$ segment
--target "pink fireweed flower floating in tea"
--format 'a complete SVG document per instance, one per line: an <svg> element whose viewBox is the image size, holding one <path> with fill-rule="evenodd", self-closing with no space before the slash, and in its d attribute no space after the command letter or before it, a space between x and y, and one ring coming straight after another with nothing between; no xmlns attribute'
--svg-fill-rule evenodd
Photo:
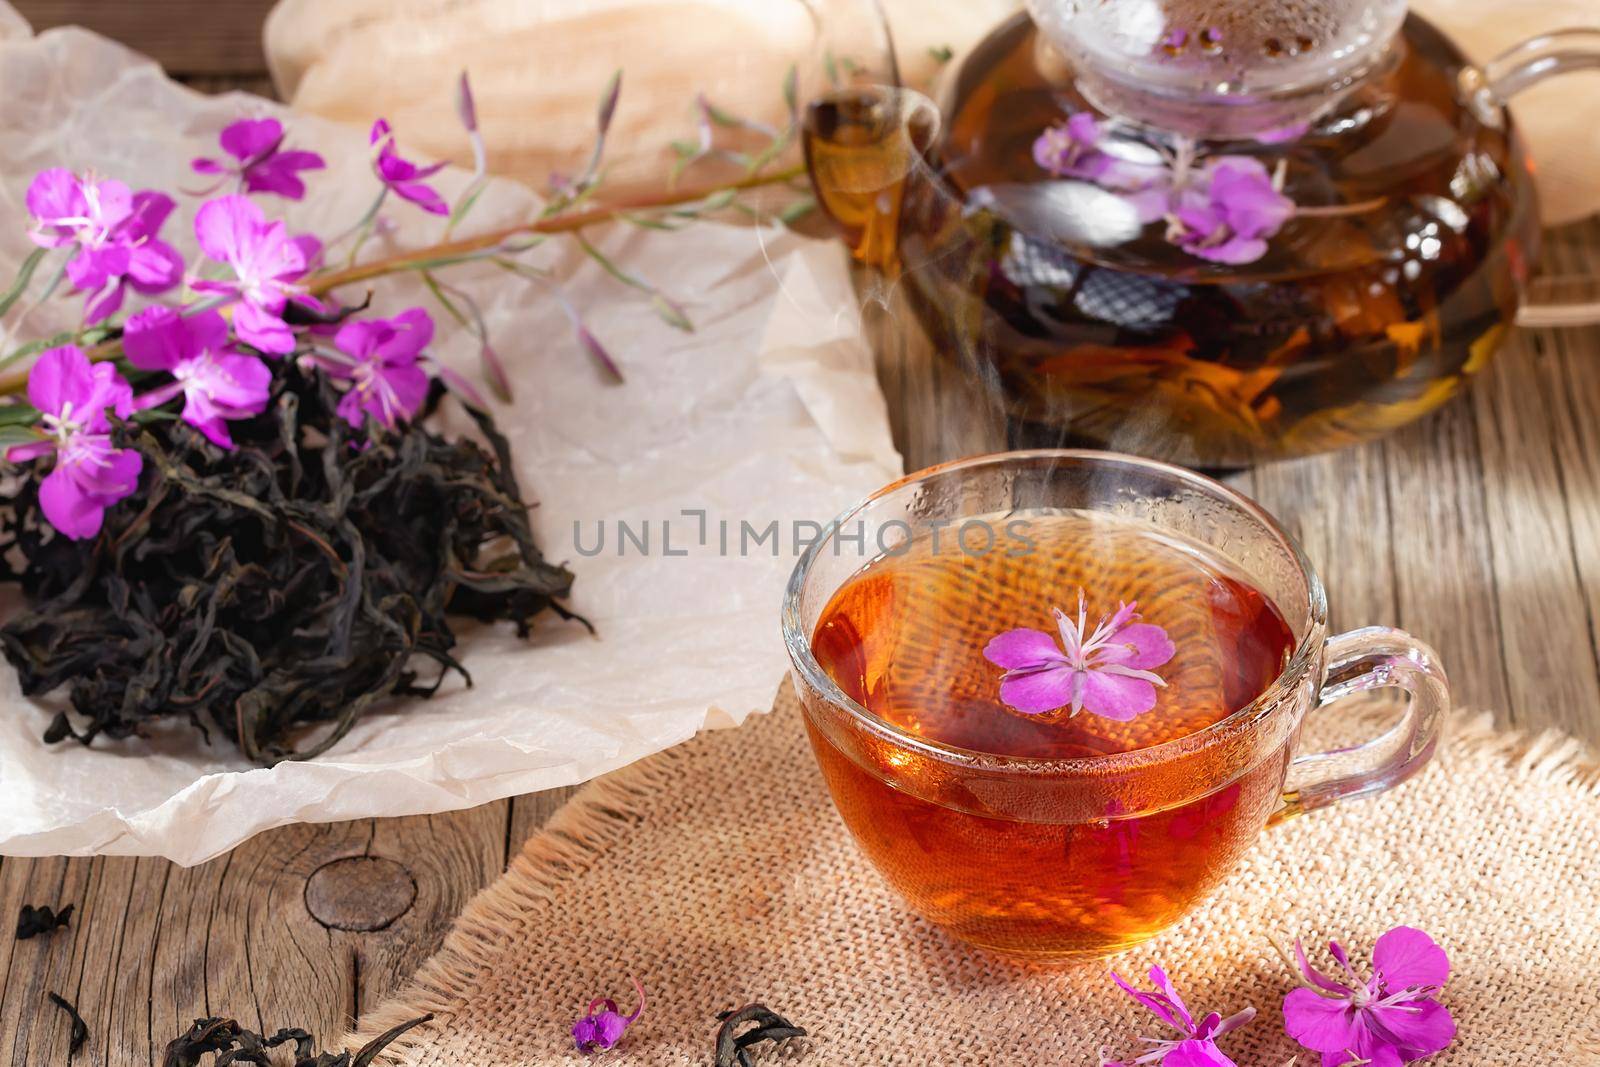
<svg viewBox="0 0 1600 1067"><path fill-rule="evenodd" d="M64 168L48 168L34 177L26 194L26 205L36 221L28 236L43 249L77 245L79 250L67 264L65 273L76 290L89 293L84 321L92 326L120 309L128 286L147 294L158 294L175 286L182 277L182 260L174 248L158 239L159 231L175 205L170 198L156 191L133 192L120 181L83 178Z"/></svg>
<svg viewBox="0 0 1600 1067"><path fill-rule="evenodd" d="M7 461L18 463L55 453L55 469L40 482L39 501L44 515L55 529L72 540L94 537L101 528L105 510L134 491L142 468L142 458L136 450L113 448L107 409L126 419L133 411L132 390L110 363L92 364L78 347L70 346L44 351L29 373L27 397L42 415L37 428L43 440L11 447L6 454Z"/></svg>
<svg viewBox="0 0 1600 1067"><path fill-rule="evenodd" d="M123 347L129 362L139 369L165 371L175 380L141 395L134 405L141 410L158 406L181 394L184 398L182 418L223 449L234 447L226 422L260 414L269 400L271 371L261 359L234 351L228 344L228 325L215 308L185 317L168 306L146 308L127 320Z"/></svg>
<svg viewBox="0 0 1600 1067"><path fill-rule="evenodd" d="M1024 627L1003 633L987 642L983 655L1006 672L1000 683L1000 699L1015 710L1028 715L1043 714L1070 706L1073 716L1082 711L1124 722L1152 709L1156 701L1156 687L1167 684L1151 669L1167 663L1177 651L1162 626L1138 622L1137 603L1123 603L1109 619L1103 617L1087 637L1087 610L1081 590L1076 620L1052 608L1059 629L1060 647L1052 634Z"/></svg>
<svg viewBox="0 0 1600 1067"><path fill-rule="evenodd" d="M1111 977L1124 992L1180 1034L1177 1038L1140 1037L1149 1047L1133 1060L1132 1064L1160 1064L1164 1067L1236 1067L1236 1063L1217 1047L1217 1038L1251 1021L1256 1013L1252 1006L1226 1018L1212 1011L1197 1022L1162 969L1152 965L1148 975L1155 988L1154 993L1137 989L1113 972ZM1103 1067L1130 1067L1118 1061L1103 1061Z"/></svg>
<svg viewBox="0 0 1600 1067"><path fill-rule="evenodd" d="M212 259L233 267L235 280L192 279L191 286L197 292L216 294L240 300L233 314L233 327L238 340L268 354L283 354L295 349L294 335L282 316L287 301L304 293L297 283L315 264L321 250L320 241L309 235L290 237L283 221L269 221L258 205L240 194L210 200L200 208L195 221L196 236L203 252Z"/></svg>
<svg viewBox="0 0 1600 1067"><path fill-rule="evenodd" d="M400 156L391 127L385 119L380 118L375 121L370 134L370 143L378 148L373 163L375 173L390 191L430 213L441 215L449 214L449 205L425 180L438 173L446 165L442 162L424 168Z"/></svg>
<svg viewBox="0 0 1600 1067"><path fill-rule="evenodd" d="M1340 943L1330 941L1328 950L1344 974L1333 976L1312 966L1298 941L1295 957L1305 985L1290 992L1282 1005L1287 1035L1306 1048L1321 1054L1323 1067L1340 1067L1352 1063L1382 1067L1397 1067L1444 1050L1455 1037L1455 1024L1448 1010L1435 999L1449 975L1449 960L1444 950L1422 931L1402 925L1378 937L1372 952L1372 978L1361 980Z"/></svg>
<svg viewBox="0 0 1600 1067"><path fill-rule="evenodd" d="M1270 173L1259 160L1241 156L1221 156L1206 163L1195 178L1174 193L1166 238L1195 257L1226 264L1245 264L1261 258L1267 250L1268 242L1294 214L1296 205L1279 191Z"/></svg>
<svg viewBox="0 0 1600 1067"><path fill-rule="evenodd" d="M198 157L191 162L192 170L202 174L237 177L245 192L276 194L292 200L301 200L307 191L299 172L326 168L325 160L319 154L309 151L284 149L285 130L280 120L269 118L241 119L223 128L219 138L220 146L232 161Z"/></svg>
<svg viewBox="0 0 1600 1067"><path fill-rule="evenodd" d="M336 410L350 425L361 428L369 416L385 428L393 428L400 420L412 418L427 396L430 378L422 363L422 353L435 334L433 321L423 308L410 308L392 319L353 320L342 325L335 336L335 346L351 359L347 362L319 359L319 363L331 377L349 380L351 387L340 400Z"/></svg>
<svg viewBox="0 0 1600 1067"><path fill-rule="evenodd" d="M1140 147L1129 143L1117 143L1107 137L1103 126L1091 113L1079 111L1073 114L1065 122L1046 129L1034 142L1032 151L1035 162L1052 176L1087 181L1116 192L1130 194L1168 185L1168 171L1164 162L1152 154L1147 158L1137 158Z"/></svg>
<svg viewBox="0 0 1600 1067"><path fill-rule="evenodd" d="M1197 258L1233 265L1254 262L1266 253L1269 241L1296 213L1296 204L1282 192L1280 178L1275 178L1260 160L1247 156L1198 157L1193 142L1179 142L1175 148L1157 150L1132 142L1116 142L1091 114L1077 111L1064 123L1045 129L1033 143L1035 163L1055 177L1087 181L1120 195L1145 223L1165 221L1165 239ZM1284 130L1281 139L1290 139L1292 131Z"/></svg>
<svg viewBox="0 0 1600 1067"><path fill-rule="evenodd" d="M585 1052L609 1050L617 1045L627 1028L641 1018L646 1002L645 991L637 980L630 978L638 997L638 1006L631 1015L621 1015L616 1002L609 998L595 998L588 1006L587 1013L573 1024L571 1032L578 1051Z"/></svg>

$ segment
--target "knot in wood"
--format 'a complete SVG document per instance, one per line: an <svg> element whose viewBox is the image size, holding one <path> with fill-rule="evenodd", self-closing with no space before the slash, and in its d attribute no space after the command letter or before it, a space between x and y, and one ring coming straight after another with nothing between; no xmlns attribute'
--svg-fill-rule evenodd
<svg viewBox="0 0 1600 1067"><path fill-rule="evenodd" d="M304 893L305 906L312 917L327 928L356 932L369 932L385 929L409 910L417 895L416 881L408 869L395 861L380 857L354 856L333 860L316 869L307 880Z"/></svg>

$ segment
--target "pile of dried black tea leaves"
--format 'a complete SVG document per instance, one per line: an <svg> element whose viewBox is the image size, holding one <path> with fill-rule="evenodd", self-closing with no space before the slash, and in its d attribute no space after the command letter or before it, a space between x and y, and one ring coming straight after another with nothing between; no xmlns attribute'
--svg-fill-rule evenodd
<svg viewBox="0 0 1600 1067"><path fill-rule="evenodd" d="M139 491L108 511L100 536L79 542L54 534L38 510L39 474L26 470L0 501L4 578L20 583L29 607L0 627L3 651L30 697L64 688L74 713L58 712L45 740L144 737L161 721L187 721L208 740L220 733L258 764L318 756L342 738L364 713L394 695L431 695L450 672L468 673L456 658L451 616L512 623L524 635L542 613L576 619L560 602L574 582L570 571L546 561L535 542L506 441L486 414L472 412L482 441L442 436L426 426L443 396L439 385L417 420L371 434L354 430L334 413L338 396L320 372L287 364L274 375L272 401L261 415L229 423L236 449L224 452L175 418L117 424L114 439L144 455Z"/></svg>

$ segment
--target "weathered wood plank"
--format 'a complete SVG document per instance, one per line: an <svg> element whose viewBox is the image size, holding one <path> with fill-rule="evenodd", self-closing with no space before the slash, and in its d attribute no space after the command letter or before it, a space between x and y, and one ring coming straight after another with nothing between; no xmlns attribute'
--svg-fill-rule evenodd
<svg viewBox="0 0 1600 1067"><path fill-rule="evenodd" d="M262 23L274 0L88 0L13 0L13 4L37 31L63 25L80 25L115 39L157 60L176 76L208 75L259 76L266 70L261 33Z"/></svg>

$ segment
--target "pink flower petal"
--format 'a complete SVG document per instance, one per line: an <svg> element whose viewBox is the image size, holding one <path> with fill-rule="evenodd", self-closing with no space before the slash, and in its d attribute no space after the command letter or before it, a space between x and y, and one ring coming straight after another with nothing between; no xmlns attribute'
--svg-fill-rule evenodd
<svg viewBox="0 0 1600 1067"><path fill-rule="evenodd" d="M134 449L110 449L108 438L100 438L106 443L99 455L98 462L80 464L67 468L78 488L91 495L102 506L107 506L129 495L136 489L144 458Z"/></svg>
<svg viewBox="0 0 1600 1067"><path fill-rule="evenodd" d="M1139 989L1120 977L1117 973L1112 972L1111 976L1115 984L1147 1010L1175 1029L1185 1034L1191 1033L1193 1029L1191 1016L1180 1001L1175 1003L1167 996L1160 993L1152 993ZM1159 968L1152 968L1152 975L1159 972ZM1165 988L1172 989L1171 984L1167 983Z"/></svg>
<svg viewBox="0 0 1600 1067"><path fill-rule="evenodd" d="M242 119L230 124L221 131L219 142L224 151L242 161L248 160L274 148L283 138L284 130L280 121L271 117L258 119Z"/></svg>
<svg viewBox="0 0 1600 1067"><path fill-rule="evenodd" d="M283 354L293 351L295 343L291 329L281 318L254 304L244 302L236 306L233 319L234 331L240 341L266 353Z"/></svg>
<svg viewBox="0 0 1600 1067"><path fill-rule="evenodd" d="M1219 1050L1212 1040L1186 1040L1172 1047L1161 1061L1162 1067L1237 1067L1234 1061Z"/></svg>
<svg viewBox="0 0 1600 1067"><path fill-rule="evenodd" d="M36 219L48 224L58 219L81 217L88 213L78 176L66 168L54 167L39 172L29 185L25 198L26 207Z"/></svg>
<svg viewBox="0 0 1600 1067"><path fill-rule="evenodd" d="M103 522L104 507L81 489L66 468L59 465L40 483L39 498L41 509L52 527L69 538L76 540L90 538L98 534Z"/></svg>
<svg viewBox="0 0 1600 1067"><path fill-rule="evenodd" d="M1071 702L1074 676L1078 673L1062 665L1030 671L1009 673L1001 681L999 690L1000 700L1022 714L1043 714L1063 707Z"/></svg>
<svg viewBox="0 0 1600 1067"><path fill-rule="evenodd" d="M1411 1060L1430 1055L1447 1047L1455 1036L1456 1026L1448 1010L1436 1001L1424 998L1392 1005L1371 1004L1367 1009L1375 1035L1395 1045L1403 1060Z"/></svg>
<svg viewBox="0 0 1600 1067"><path fill-rule="evenodd" d="M1176 647L1162 627L1152 624L1134 623L1124 627L1113 636L1112 643L1104 648L1097 658L1100 663L1112 663L1132 669L1148 670L1165 664L1175 655Z"/></svg>
<svg viewBox="0 0 1600 1067"><path fill-rule="evenodd" d="M262 209L243 195L229 195L209 201L200 207L195 219L195 232L198 243L207 256L220 262L235 264L254 256L259 240L256 232L266 223Z"/></svg>
<svg viewBox="0 0 1600 1067"><path fill-rule="evenodd" d="M124 339L124 353L134 366L146 370L168 370L188 355L188 331L179 313L172 308L158 305L147 308L131 316L125 324Z"/></svg>
<svg viewBox="0 0 1600 1067"><path fill-rule="evenodd" d="M1157 697L1156 688L1152 683L1143 679L1116 675L1101 671L1091 670L1085 673L1083 709L1097 715L1118 721L1129 721L1155 707Z"/></svg>
<svg viewBox="0 0 1600 1067"><path fill-rule="evenodd" d="M1054 635L1034 629L1019 628L998 635L991 639L985 647L983 653L988 660L998 666L1010 670L1025 670L1064 660Z"/></svg>
<svg viewBox="0 0 1600 1067"><path fill-rule="evenodd" d="M1309 988L1300 987L1293 990L1284 998L1283 1009L1285 1030L1291 1038L1306 1048L1321 1052L1338 1052L1353 1048L1365 1039L1365 1030L1354 1007L1348 999L1321 996Z"/></svg>
<svg viewBox="0 0 1600 1067"><path fill-rule="evenodd" d="M78 346L70 345L48 350L41 354L28 375L27 394L34 407L42 412L59 415L68 401L81 408L84 400L94 389L90 361Z"/></svg>
<svg viewBox="0 0 1600 1067"><path fill-rule="evenodd" d="M1372 954L1373 968L1379 974L1385 992L1394 993L1407 988L1441 988L1448 978L1450 970L1448 955L1424 931L1400 925L1380 936L1375 943Z"/></svg>
<svg viewBox="0 0 1600 1067"><path fill-rule="evenodd" d="M1166 974L1159 966L1152 966L1147 974L1158 991L1170 1002L1181 1018L1183 1025L1177 1027L1187 1033L1194 1033L1194 1025L1191 1013Z"/></svg>

